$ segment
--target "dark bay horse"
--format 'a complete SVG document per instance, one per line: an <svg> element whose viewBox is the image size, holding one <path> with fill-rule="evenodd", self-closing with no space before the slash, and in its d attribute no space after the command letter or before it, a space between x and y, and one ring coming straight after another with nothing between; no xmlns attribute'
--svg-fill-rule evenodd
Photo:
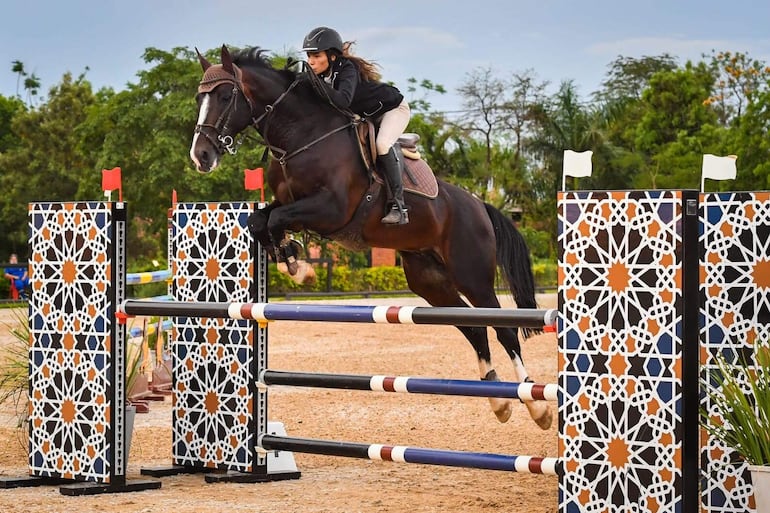
<svg viewBox="0 0 770 513"><path fill-rule="evenodd" d="M225 152L234 152L235 138L250 125L256 128L273 155L266 177L275 200L251 217L249 226L261 244L280 258L291 257L286 232L311 231L355 250L370 247L392 248L399 251L409 288L433 306L468 307L464 298L475 307L501 307L493 286L499 265L519 308L537 308L528 247L513 223L498 210L457 187L439 180L436 199L407 194L410 224L390 226L379 223L385 209L385 194L377 194L358 144L354 118L323 101L314 89L312 77L287 69L275 69L257 50L239 55L235 61L226 47L222 47L221 64L213 65L198 53L204 72L198 91L199 114L190 154L199 172L212 172ZM481 379L499 380L492 364L486 327L458 327L476 351ZM517 328L495 327L495 332L513 362L518 381L530 380L522 361ZM547 402L525 401L531 416L544 430L549 428L553 417ZM511 399L489 398L493 410L500 422L508 421L512 411ZM531 331L522 329L524 337Z"/></svg>

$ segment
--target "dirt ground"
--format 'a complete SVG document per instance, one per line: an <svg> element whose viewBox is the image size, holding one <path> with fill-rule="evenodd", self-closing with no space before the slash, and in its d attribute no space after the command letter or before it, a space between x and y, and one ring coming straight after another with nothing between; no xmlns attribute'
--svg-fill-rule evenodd
<svg viewBox="0 0 770 513"><path fill-rule="evenodd" d="M161 478L162 488L143 492L74 497L61 495L58 487L0 489L0 512L206 512L213 511L290 513L355 512L555 512L557 508L557 477L295 454L295 460L302 477L298 480L258 484L208 484L201 475L183 475ZM524 406L515 402L513 416L505 425L497 422L486 399L277 387L269 395L270 420L282 421L289 436L508 454L557 456L557 422L547 431L540 430L529 417ZM270 325L269 367L288 370L477 379L477 364L471 347L454 327L296 322L277 322ZM147 478L139 474L142 467L169 465L171 450L171 400L151 403L149 414L137 414L129 462L128 479ZM548 332L525 341L523 346L524 360L534 381L556 383L557 354L556 335ZM0 411L0 476L27 475L26 448L22 446L9 408ZM493 361L502 379L510 379L513 368L498 343L492 343ZM334 301L335 303L425 305L417 299ZM543 308L555 308L555 295L542 295L537 298ZM6 326L0 322L0 348L10 341ZM0 313L0 321L10 317L7 313Z"/></svg>

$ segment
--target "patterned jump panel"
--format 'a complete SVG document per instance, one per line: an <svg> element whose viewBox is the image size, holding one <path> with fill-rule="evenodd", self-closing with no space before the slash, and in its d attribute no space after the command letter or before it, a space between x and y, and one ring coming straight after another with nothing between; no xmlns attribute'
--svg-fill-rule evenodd
<svg viewBox="0 0 770 513"><path fill-rule="evenodd" d="M559 309L561 313L559 335L559 378L561 389L559 451L565 469L559 485L560 512L594 511L655 513L661 511L691 511L697 500L697 409L686 405L685 381L695 381L697 406L697 365L684 365L683 352L697 347L696 304L685 306L683 288L689 285L697 295L697 264L692 254L690 270L685 267L687 247L697 247L697 194L691 191L632 191L624 192L560 192L558 200L559 242ZM697 360L697 349L689 360Z"/></svg>
<svg viewBox="0 0 770 513"><path fill-rule="evenodd" d="M115 330L113 303L113 279L116 238L113 221L125 221L125 210L112 210L112 203L89 203L34 203L29 206L30 274L34 289L29 308L31 332L30 359L30 474L39 477L50 477L107 483L117 475L124 475L125 467L122 436L123 408L114 408L114 404L122 404L122 353L115 358L122 346ZM121 383L117 391L112 383Z"/></svg>
<svg viewBox="0 0 770 513"><path fill-rule="evenodd" d="M257 432L255 410L261 401L251 385L256 375L255 346L258 327L252 322L241 320L191 317L175 317L173 334L175 391L176 397L173 412L173 461L176 465L225 469L242 472L253 472L258 462L254 450ZM254 242L246 227L246 221L254 206L248 203L191 203L175 205L172 223L172 261L173 295L179 301L207 302L254 301Z"/></svg>
<svg viewBox="0 0 770 513"><path fill-rule="evenodd" d="M716 367L715 356L721 354L733 362L738 356L753 362L755 342L760 341L770 342L770 193L766 192L705 194L701 201L700 266L701 324L701 374L704 378ZM723 446L704 431L702 437L701 461L705 478L701 488L703 511L722 513L753 510L754 506L749 471L744 463L736 463L736 454Z"/></svg>

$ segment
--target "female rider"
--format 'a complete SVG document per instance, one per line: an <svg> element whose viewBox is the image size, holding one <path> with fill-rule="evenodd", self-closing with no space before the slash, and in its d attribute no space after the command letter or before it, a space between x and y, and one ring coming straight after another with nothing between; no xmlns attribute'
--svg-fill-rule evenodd
<svg viewBox="0 0 770 513"><path fill-rule="evenodd" d="M385 224L407 224L409 220L403 194L403 187L398 153L393 145L405 129L410 119L410 108L400 91L394 86L381 82L381 76L374 64L350 53L351 42L343 43L338 32L328 27L319 27L310 31L304 39L302 51L306 52L309 64L314 73L330 86L327 90L329 98L335 105L367 118L379 118L379 128L376 138L377 166L389 189L388 210L381 222Z"/></svg>

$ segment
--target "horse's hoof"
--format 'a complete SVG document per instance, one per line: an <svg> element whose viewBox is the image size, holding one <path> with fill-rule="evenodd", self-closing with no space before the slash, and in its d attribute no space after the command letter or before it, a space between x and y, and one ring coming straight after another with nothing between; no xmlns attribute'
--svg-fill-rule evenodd
<svg viewBox="0 0 770 513"><path fill-rule="evenodd" d="M526 405L532 418L539 427L544 430L548 430L551 426L553 421L553 415L550 406L544 401L532 401L526 403Z"/></svg>
<svg viewBox="0 0 770 513"><path fill-rule="evenodd" d="M297 260L292 257L286 261L287 269L289 275L293 276L297 274L299 266Z"/></svg>

